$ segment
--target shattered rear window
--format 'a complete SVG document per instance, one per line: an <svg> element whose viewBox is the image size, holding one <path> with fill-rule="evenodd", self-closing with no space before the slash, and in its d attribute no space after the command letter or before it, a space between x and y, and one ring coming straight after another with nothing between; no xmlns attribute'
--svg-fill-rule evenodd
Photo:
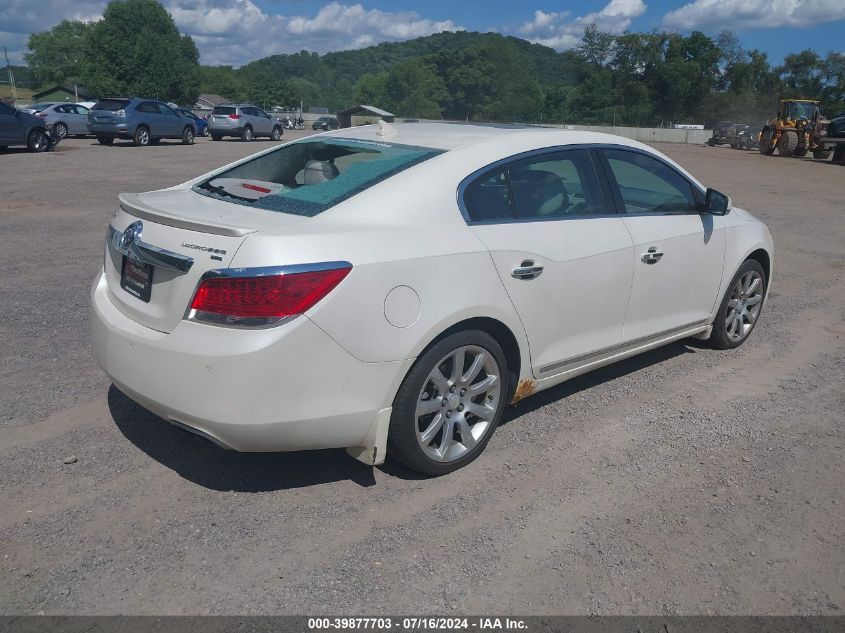
<svg viewBox="0 0 845 633"><path fill-rule="evenodd" d="M429 148L364 140L336 138L322 138L294 142L220 173L193 187L198 193L235 203L277 212L312 217L382 181L402 171L437 155L443 151Z"/></svg>

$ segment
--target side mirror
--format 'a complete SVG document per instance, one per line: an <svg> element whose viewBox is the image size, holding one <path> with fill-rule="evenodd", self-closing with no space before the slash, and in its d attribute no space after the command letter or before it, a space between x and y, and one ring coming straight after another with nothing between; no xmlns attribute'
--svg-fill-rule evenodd
<svg viewBox="0 0 845 633"><path fill-rule="evenodd" d="M709 187L706 191L704 209L704 213L711 215L718 215L723 216L730 212L732 205L731 198L725 194Z"/></svg>

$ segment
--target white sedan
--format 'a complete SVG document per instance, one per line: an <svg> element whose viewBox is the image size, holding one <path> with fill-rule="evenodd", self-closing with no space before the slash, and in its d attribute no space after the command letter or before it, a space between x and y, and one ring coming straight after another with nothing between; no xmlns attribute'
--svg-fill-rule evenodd
<svg viewBox="0 0 845 633"><path fill-rule="evenodd" d="M93 284L91 321L96 358L119 390L164 419L229 448L241 451L277 451L342 447L367 464L380 464L387 454L424 474L445 474L477 458L491 438L506 405L592 369L686 337L705 339L718 349L732 348L744 343L757 322L771 279L773 244L767 226L654 149L621 137L585 132L488 126L413 123L359 127L320 134L273 148L170 189L122 196L108 228L104 267Z"/></svg>

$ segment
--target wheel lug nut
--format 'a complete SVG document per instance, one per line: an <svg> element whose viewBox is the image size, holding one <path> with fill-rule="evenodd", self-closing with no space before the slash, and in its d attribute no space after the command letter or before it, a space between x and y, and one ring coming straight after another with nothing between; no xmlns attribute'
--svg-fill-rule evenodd
<svg viewBox="0 0 845 633"><path fill-rule="evenodd" d="M451 410L447 410L446 413L446 417L449 418L452 416L452 412Z"/></svg>
<svg viewBox="0 0 845 633"><path fill-rule="evenodd" d="M460 412L464 410L464 406L463 404L459 404L457 408L457 411Z"/></svg>
<svg viewBox="0 0 845 633"><path fill-rule="evenodd" d="M448 400L447 398L443 398L441 402L442 406L444 406L444 407L448 404Z"/></svg>
<svg viewBox="0 0 845 633"><path fill-rule="evenodd" d="M462 396L466 395L467 391L465 388L462 388L460 392L461 397Z"/></svg>
<svg viewBox="0 0 845 633"><path fill-rule="evenodd" d="M450 393L454 393L456 390L456 386L454 385L453 384L450 388Z"/></svg>

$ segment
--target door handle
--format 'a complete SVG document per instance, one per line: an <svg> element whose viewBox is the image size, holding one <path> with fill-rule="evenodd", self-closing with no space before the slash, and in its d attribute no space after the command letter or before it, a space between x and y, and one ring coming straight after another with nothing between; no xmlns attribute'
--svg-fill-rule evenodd
<svg viewBox="0 0 845 633"><path fill-rule="evenodd" d="M647 252L642 254L641 259L645 263L650 264L654 264L660 261L664 254L662 251L658 251L656 247L650 247Z"/></svg>
<svg viewBox="0 0 845 633"><path fill-rule="evenodd" d="M513 268L511 274L515 279L528 280L537 278L542 272L544 268L542 265L535 265L535 262L531 260L525 260L517 267Z"/></svg>

